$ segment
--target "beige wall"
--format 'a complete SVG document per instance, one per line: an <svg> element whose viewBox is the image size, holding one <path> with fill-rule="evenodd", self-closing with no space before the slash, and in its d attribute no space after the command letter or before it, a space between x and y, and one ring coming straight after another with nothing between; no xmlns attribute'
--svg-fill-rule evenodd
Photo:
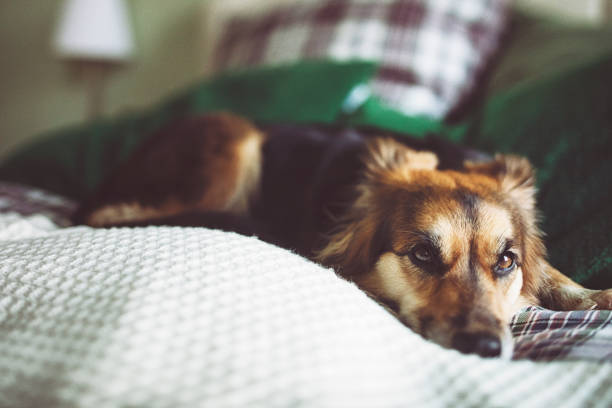
<svg viewBox="0 0 612 408"><path fill-rule="evenodd" d="M516 5L521 8L544 15L552 16L570 23L575 23L592 25L607 24L612 20L612 0L515 0Z"/></svg>
<svg viewBox="0 0 612 408"><path fill-rule="evenodd" d="M61 0L0 0L0 158L20 144L47 130L82 121L86 116L85 93L84 84L71 75L64 64L53 55L50 40L61 4ZM198 51L201 28L201 5L205 0L128 0L134 31L137 55L131 63L111 77L106 92L106 111L110 114L120 111L150 105L169 92L198 79L201 71L202 58Z"/></svg>

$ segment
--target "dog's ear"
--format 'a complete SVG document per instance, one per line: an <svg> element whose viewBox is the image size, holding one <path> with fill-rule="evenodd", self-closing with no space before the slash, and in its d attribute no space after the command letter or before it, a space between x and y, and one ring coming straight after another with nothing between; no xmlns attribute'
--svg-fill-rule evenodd
<svg viewBox="0 0 612 408"><path fill-rule="evenodd" d="M362 179L355 187L356 196L342 217L335 222L336 227L325 236L323 246L316 252L315 257L320 263L332 267L344 277L350 279L355 276L368 271L373 265L387 243L389 229L386 220L385 209L379 204L393 202L389 197L388 183L392 183L395 178L409 168L409 162L418 167L426 166L430 168L436 164L430 154L421 155L390 139L377 139L369 143L368 150L363 158L365 166L365 173Z"/></svg>
<svg viewBox="0 0 612 408"><path fill-rule="evenodd" d="M325 245L316 255L316 259L325 265L332 266L344 276L348 278L367 271L371 268L387 243L388 232L386 208L381 208L380 202L393 202L388 185L397 182L404 183L410 180L414 170L434 170L438 164L438 159L434 153L427 151L416 151L391 138L377 138L368 142L366 153L363 158L365 169L364 179L356 187L357 197L342 219L338 220L337 229L327 236Z"/></svg>
<svg viewBox="0 0 612 408"><path fill-rule="evenodd" d="M438 164L438 158L434 153L427 151L416 151L391 138L376 138L368 143L368 150L364 161L366 165L367 173L370 178L380 176L381 173L387 173L392 172L397 175L406 175L409 170L435 170Z"/></svg>
<svg viewBox="0 0 612 408"><path fill-rule="evenodd" d="M353 208L345 219L341 221L337 229L329 235L323 248L315 254L315 258L322 264L332 267L341 275L350 280L357 275L368 272L376 262L387 242L388 232L388 225L384 222L377 222L370 215L363 213L357 208Z"/></svg>
<svg viewBox="0 0 612 408"><path fill-rule="evenodd" d="M521 210L524 216L535 219L536 182L534 169L526 158L513 155L501 155L497 154L492 162L476 163L467 162L464 164L466 169L470 172L485 174L497 180L501 191L509 195Z"/></svg>

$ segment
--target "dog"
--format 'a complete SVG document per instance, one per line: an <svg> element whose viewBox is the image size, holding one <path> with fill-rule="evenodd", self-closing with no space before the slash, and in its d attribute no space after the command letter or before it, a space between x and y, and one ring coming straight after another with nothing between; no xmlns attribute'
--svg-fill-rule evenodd
<svg viewBox="0 0 612 408"><path fill-rule="evenodd" d="M221 112L181 119L152 135L102 183L99 189L79 207L74 221L96 227L155 225L203 226L253 235L296 252L331 268L380 302L412 330L441 345L485 357L509 357L513 351L509 323L511 316L526 305L538 305L555 310L612 308L612 290L598 291L583 288L548 264L541 233L537 225L534 170L526 159L508 154L491 157L435 138L415 139L368 129L359 130L329 126L258 126L234 114Z"/></svg>

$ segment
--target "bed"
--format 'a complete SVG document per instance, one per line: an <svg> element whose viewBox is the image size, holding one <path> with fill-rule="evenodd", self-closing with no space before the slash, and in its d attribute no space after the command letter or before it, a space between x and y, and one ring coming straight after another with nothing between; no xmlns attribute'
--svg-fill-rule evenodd
<svg viewBox="0 0 612 408"><path fill-rule="evenodd" d="M510 61L485 75L507 33L496 30L488 43L481 44L482 67L470 71L473 85L445 91L427 89L427 80L402 91L424 103L394 105L386 84L370 87L381 68L369 58L297 59L278 46L272 56L283 61L273 66L229 56L205 69L208 79L187 88L146 110L54 131L12 155L0 165L0 406L17 407L195 407L406 407L486 406L505 407L608 407L612 402L612 311L600 310L556 312L530 306L514 316L511 325L515 346L512 361L479 358L440 347L417 336L349 281L291 252L250 237L204 228L157 227L97 229L71 225L69 218L79 200L87 196L110 170L156 129L181 116L216 110L232 110L259 122L321 123L346 126L364 126L419 136L434 133L490 151L509 151L527 155L540 171L538 182L551 260L571 277L593 288L611 288L612 197L606 177L612 170L610 129L612 89L603 86L612 71L612 53L607 49L563 69L517 82ZM215 17L209 32L208 64L215 61L215 45L229 40L223 31L231 19L254 18L252 28L288 1L266 2L267 6L247 15L238 3L215 1L204 5L206 19ZM499 1L490 27L504 26L506 1ZM302 17L317 0L308 0L293 12ZM235 50L249 35L234 37ZM476 87L486 76L488 87ZM338 3L368 4L363 0ZM414 19L414 7L405 17ZM329 24L334 14L324 14ZM229 67L238 60L242 68Z"/></svg>

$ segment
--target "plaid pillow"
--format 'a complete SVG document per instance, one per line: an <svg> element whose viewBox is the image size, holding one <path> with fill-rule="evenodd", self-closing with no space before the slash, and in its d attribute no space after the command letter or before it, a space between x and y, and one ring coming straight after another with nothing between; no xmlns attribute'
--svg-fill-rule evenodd
<svg viewBox="0 0 612 408"><path fill-rule="evenodd" d="M505 21L507 0L312 0L288 6L279 6L259 15L245 17L241 16L229 18L214 54L216 70L266 64L277 64L304 59L320 58L373 60L380 63L380 68L372 84L373 93L391 106L408 114L421 114L433 117L442 117L458 104L475 87L477 78L497 47Z"/></svg>

